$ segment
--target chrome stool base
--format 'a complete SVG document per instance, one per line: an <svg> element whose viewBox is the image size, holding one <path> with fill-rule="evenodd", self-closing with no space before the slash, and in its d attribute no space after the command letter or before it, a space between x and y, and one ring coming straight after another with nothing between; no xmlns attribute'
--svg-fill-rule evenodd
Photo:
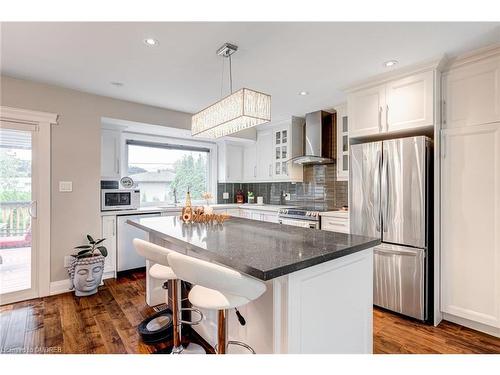
<svg viewBox="0 0 500 375"><path fill-rule="evenodd" d="M185 347L182 345L178 347L172 348L172 350L170 354L206 354L205 348L204 350L202 346L201 346L195 343L190 343Z"/></svg>
<svg viewBox="0 0 500 375"><path fill-rule="evenodd" d="M217 354L226 354L228 349L229 345L236 345L244 348L248 350L252 354L256 354L253 348L247 344L239 341L228 341L228 322L227 318L229 310L218 310L218 333L217 344L214 349Z"/></svg>

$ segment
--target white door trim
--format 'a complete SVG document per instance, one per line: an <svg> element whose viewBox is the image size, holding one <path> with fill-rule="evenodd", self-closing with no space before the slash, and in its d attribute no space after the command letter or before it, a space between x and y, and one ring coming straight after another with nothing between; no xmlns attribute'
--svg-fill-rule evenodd
<svg viewBox="0 0 500 375"><path fill-rule="evenodd" d="M50 240L51 210L51 125L57 125L57 114L34 111L23 109L4 106L0 106L0 119L4 121L14 122L24 124L37 125L37 130L36 145L33 146L37 151L36 157L37 171L37 184L36 188L37 194L37 209L38 225L36 237L37 251L37 258L36 263L37 271L36 281L37 289L35 292L37 297L49 296L50 292L50 270L51 244ZM6 299L2 299L2 303L10 303Z"/></svg>

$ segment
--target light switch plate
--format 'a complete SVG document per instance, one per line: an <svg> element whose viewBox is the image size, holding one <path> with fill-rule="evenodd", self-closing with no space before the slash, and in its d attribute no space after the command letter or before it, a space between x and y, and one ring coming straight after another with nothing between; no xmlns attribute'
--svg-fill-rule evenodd
<svg viewBox="0 0 500 375"><path fill-rule="evenodd" d="M72 181L59 181L59 192L72 192Z"/></svg>
<svg viewBox="0 0 500 375"><path fill-rule="evenodd" d="M224 192L223 195L223 199L229 199L229 193L228 192Z"/></svg>

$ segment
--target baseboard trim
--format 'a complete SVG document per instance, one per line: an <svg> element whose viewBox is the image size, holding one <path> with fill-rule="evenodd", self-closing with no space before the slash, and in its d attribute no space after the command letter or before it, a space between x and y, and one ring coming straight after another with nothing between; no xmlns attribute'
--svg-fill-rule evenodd
<svg viewBox="0 0 500 375"><path fill-rule="evenodd" d="M500 338L500 328L491 326L481 323L476 322L471 320L455 316L447 313L443 313L443 320L449 321L466 327L471 329L485 333Z"/></svg>
<svg viewBox="0 0 500 375"><path fill-rule="evenodd" d="M73 292L70 289L70 282L69 278L65 279L51 282L50 285L50 296L69 292ZM103 280L115 277L114 272L114 271L110 272L107 272L103 274Z"/></svg>

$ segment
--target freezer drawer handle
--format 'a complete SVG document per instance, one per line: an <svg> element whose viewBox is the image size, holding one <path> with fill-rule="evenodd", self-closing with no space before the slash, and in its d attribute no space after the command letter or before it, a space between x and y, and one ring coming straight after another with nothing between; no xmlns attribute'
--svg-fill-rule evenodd
<svg viewBox="0 0 500 375"><path fill-rule="evenodd" d="M401 250L383 249L379 249L375 248L374 251L374 253L379 254L389 254L402 255L402 254L414 256L416 257L419 256L419 253L414 251L408 250ZM424 253L423 251L422 256L425 257L425 252Z"/></svg>

